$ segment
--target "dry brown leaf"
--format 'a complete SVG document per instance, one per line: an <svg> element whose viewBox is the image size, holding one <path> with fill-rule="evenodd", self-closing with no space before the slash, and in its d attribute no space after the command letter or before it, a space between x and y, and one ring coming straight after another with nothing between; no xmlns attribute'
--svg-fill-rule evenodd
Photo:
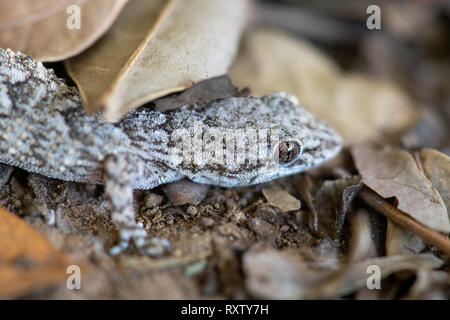
<svg viewBox="0 0 450 320"><path fill-rule="evenodd" d="M300 201L291 195L286 191L278 186L262 189L262 192L267 201L273 206L279 208L283 212L295 211L300 209L301 205Z"/></svg>
<svg viewBox="0 0 450 320"><path fill-rule="evenodd" d="M349 261L353 263L365 260L371 258L376 257L377 251L374 242L372 238L372 232L371 225L368 213L363 209L359 209L352 218L351 223L351 237L349 257Z"/></svg>
<svg viewBox="0 0 450 320"><path fill-rule="evenodd" d="M155 110L163 112L170 110L176 109L184 105L196 103L200 104L233 96L238 93L238 89L232 84L230 78L226 75L217 77L201 81L196 84L195 85L179 94L175 94L155 100L154 102L155 106Z"/></svg>
<svg viewBox="0 0 450 320"><path fill-rule="evenodd" d="M308 276L305 277L306 266L302 260L292 251L280 251L272 249L257 250L251 249L244 254L243 259L243 269L245 276L245 284L249 292L255 297L265 299L296 299L301 298L305 290L311 286L312 279Z"/></svg>
<svg viewBox="0 0 450 320"><path fill-rule="evenodd" d="M428 270L440 267L445 263L431 254L405 255L373 258L350 264L334 271L319 271L309 268L305 262L291 250L285 250L281 251L272 249L257 250L251 249L243 255L243 267L247 290L255 297L265 299L327 299L341 297L367 285L367 280L370 275L367 271L369 266L375 265L380 268L380 275L382 279L394 273L405 270Z"/></svg>
<svg viewBox="0 0 450 320"><path fill-rule="evenodd" d="M444 148L448 142L448 138L450 135L450 127L446 118L441 116L438 112L433 112L427 109L421 111L421 113L417 122L412 128L402 135L401 140L403 146L408 149L415 150L423 148L430 148L439 149Z"/></svg>
<svg viewBox="0 0 450 320"><path fill-rule="evenodd" d="M450 285L450 273L444 271L428 270L422 270L417 273L416 279L414 283L407 294L406 299L413 300L434 300L438 299L447 300L446 296L445 291Z"/></svg>
<svg viewBox="0 0 450 320"><path fill-rule="evenodd" d="M10 177L14 169L13 167L0 164L0 189L5 184L6 184Z"/></svg>
<svg viewBox="0 0 450 320"><path fill-rule="evenodd" d="M338 240L337 242L329 238L323 238L319 244L313 247L307 246L301 246L299 250L309 267L319 270L324 270L328 271L335 270L339 269L342 265L342 248L340 248Z"/></svg>
<svg viewBox="0 0 450 320"><path fill-rule="evenodd" d="M441 196L447 208L448 212L450 216L450 157L438 151L430 149L422 149L419 153L420 160L425 174L431 181L433 185L437 190Z"/></svg>
<svg viewBox="0 0 450 320"><path fill-rule="evenodd" d="M225 74L235 54L241 32L246 22L248 1L238 0L223 1L219 0L160 0L156 1L136 0L127 5L109 32L97 43L87 51L68 62L66 66L70 75L77 84L88 111L92 113L100 108L104 108L104 118L113 122L133 109L162 96L188 88L199 81Z"/></svg>
<svg viewBox="0 0 450 320"><path fill-rule="evenodd" d="M21 219L1 208L0 210L0 298L12 298L28 294L36 290L45 288L63 281L67 277L66 270L68 264L65 256L59 252L45 239L29 225Z"/></svg>
<svg viewBox="0 0 450 320"><path fill-rule="evenodd" d="M415 234L410 231L403 228L392 222L388 218L388 222L386 234L386 255L390 256L406 254L416 254L421 252L426 247L424 242L421 237Z"/></svg>
<svg viewBox="0 0 450 320"><path fill-rule="evenodd" d="M338 239L344 224L345 217L347 212L350 208L351 203L361 187L360 177L356 176L352 176L330 181L325 181L315 196L313 203L314 207L313 214L315 216L313 226L313 230L318 233L321 237L329 237L333 239Z"/></svg>
<svg viewBox="0 0 450 320"><path fill-rule="evenodd" d="M379 141L384 141L397 138L406 130L412 126L416 120L416 115L412 102L409 97L393 84L386 81L377 80L367 76L354 74L345 76L337 83L334 99L331 106L323 106L314 110L318 116L326 120L335 125L344 138L346 145L368 140Z"/></svg>
<svg viewBox="0 0 450 320"><path fill-rule="evenodd" d="M32 56L35 60L52 61L62 60L73 56L83 51L101 37L110 27L128 0L42 0L38 1L20 0L1 0L0 5L0 48L10 48L15 51L19 51ZM71 14L67 12L67 8L72 5L80 6L81 20L80 29L69 29L66 24Z"/></svg>
<svg viewBox="0 0 450 320"><path fill-rule="evenodd" d="M248 32L243 39L239 53L230 70L230 76L234 84L238 86L249 86L253 92L259 95L265 95L277 91L285 91L296 95L305 106L314 112L314 105L324 105L331 108L336 84L341 77L339 68L332 60L308 43L297 38L288 36L284 33L267 29L256 29Z"/></svg>
<svg viewBox="0 0 450 320"><path fill-rule="evenodd" d="M358 170L362 177L365 184L384 198L395 197L398 201L398 208L426 226L433 229L444 232L450 232L450 223L446 207L441 197L424 174L418 167L412 156L407 152L402 150L386 147L380 150L376 147L367 145L358 145L351 148L351 152Z"/></svg>
<svg viewBox="0 0 450 320"><path fill-rule="evenodd" d="M88 112L93 112L100 108L105 99L111 94L121 72L125 72L131 63L134 56L141 50L143 46L142 42L152 35L159 26L161 22L171 9L173 5L173 1L163 0L149 1L137 0L129 3L124 9L112 28L107 32L105 36L93 46L78 56L66 62L66 67L69 74L74 80L78 87Z"/></svg>
<svg viewBox="0 0 450 320"><path fill-rule="evenodd" d="M297 38L290 37L281 32L265 29L257 29L248 33L244 39L239 55L230 70L230 75L234 83L239 86L249 86L253 93L260 95L270 94L274 91L285 91L297 96L303 106L332 126L343 135L345 144L350 144L370 139L381 140L388 136L394 137L412 125L415 120L415 113L411 102L406 95L394 86L362 75L344 75L335 63L321 52L310 44Z"/></svg>
<svg viewBox="0 0 450 320"><path fill-rule="evenodd" d="M335 288L336 292L328 291L327 289L328 285L326 281L321 285L317 286L316 292L312 292L312 298L316 297L318 293L325 293L323 294L326 298L330 298L329 294L341 296L350 293L359 288L365 287L367 283L367 278L371 274L367 272L369 266L378 266L380 269L380 275L382 279L394 273L405 270L417 271L420 270L430 270L439 268L443 266L444 262L436 257L432 254L419 254L415 255L400 255L385 257L372 258L350 265L346 272L346 276L339 280L337 286L333 285L332 288ZM340 277L338 273L336 277Z"/></svg>

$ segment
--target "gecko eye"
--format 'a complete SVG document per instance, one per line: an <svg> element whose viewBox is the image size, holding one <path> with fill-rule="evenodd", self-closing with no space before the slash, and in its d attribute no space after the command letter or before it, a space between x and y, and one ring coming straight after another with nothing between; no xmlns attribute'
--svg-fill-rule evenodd
<svg viewBox="0 0 450 320"><path fill-rule="evenodd" d="M296 159L301 154L302 150L302 146L300 142L298 141L284 141L279 144L279 163L283 164L287 164L291 162Z"/></svg>

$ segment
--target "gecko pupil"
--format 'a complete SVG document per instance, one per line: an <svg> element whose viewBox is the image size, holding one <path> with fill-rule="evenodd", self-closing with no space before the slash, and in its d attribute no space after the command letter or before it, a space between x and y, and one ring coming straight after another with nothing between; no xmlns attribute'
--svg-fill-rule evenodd
<svg viewBox="0 0 450 320"><path fill-rule="evenodd" d="M279 162L285 164L289 163L296 159L299 155L301 151L301 147L300 146L297 142L293 141L284 141L279 144Z"/></svg>

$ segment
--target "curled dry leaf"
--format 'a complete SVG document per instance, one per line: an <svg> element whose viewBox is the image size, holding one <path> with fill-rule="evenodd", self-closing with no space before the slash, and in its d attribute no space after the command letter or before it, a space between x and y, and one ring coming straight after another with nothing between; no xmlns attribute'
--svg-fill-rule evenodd
<svg viewBox="0 0 450 320"><path fill-rule="evenodd" d="M426 247L424 241L417 235L408 230L405 229L392 222L388 218L388 222L386 234L386 255L391 256L395 255L408 254L416 254L422 251Z"/></svg>
<svg viewBox="0 0 450 320"><path fill-rule="evenodd" d="M446 207L441 197L432 184L418 167L412 156L408 152L401 150L388 147L381 149L374 146L364 145L359 145L352 147L351 152L358 170L362 176L363 182L381 196L385 198L394 197L398 200L398 208L423 224L438 231L446 232L450 232L450 223Z"/></svg>
<svg viewBox="0 0 450 320"><path fill-rule="evenodd" d="M341 232L347 212L349 209L351 203L361 187L360 177L356 176L352 176L330 181L325 181L322 186L316 194L313 202L314 206L312 222L313 221L313 230L323 237L329 237L333 239L337 239Z"/></svg>
<svg viewBox="0 0 450 320"><path fill-rule="evenodd" d="M395 137L411 126L414 122L416 117L412 103L406 95L392 84L388 84L362 75L349 75L343 74L335 63L321 52L310 44L297 38L290 37L283 33L265 29L256 29L248 33L245 37L238 57L230 70L230 75L234 83L239 86L248 86L256 94L262 95L278 91L285 91L297 96L303 106L335 128L344 138L344 144L350 144L370 139L383 141L387 137Z"/></svg>
<svg viewBox="0 0 450 320"><path fill-rule="evenodd" d="M311 268L309 264L295 256L295 252L270 250L260 251L251 250L245 254L243 260L247 289L255 296L260 298L285 299L327 299L341 297L361 289L366 288L368 276L367 270L370 265L377 265L380 269L380 275L382 279L393 273L405 270L429 270L439 268L443 265L443 261L430 254L413 255L409 254L386 257L374 257L375 251L367 215L360 210L352 219L352 237L349 256L345 265L341 265L338 269L319 270L315 267Z"/></svg>
<svg viewBox="0 0 450 320"><path fill-rule="evenodd" d="M431 181L433 185L437 190L441 196L447 208L448 213L450 214L450 157L438 151L430 149L422 149L419 153L419 157L425 174Z"/></svg>
<svg viewBox="0 0 450 320"><path fill-rule="evenodd" d="M263 189L262 192L267 201L273 206L279 208L283 212L295 211L300 209L301 205L300 201L291 195L286 191L278 186L267 188Z"/></svg>
<svg viewBox="0 0 450 320"><path fill-rule="evenodd" d="M346 276L339 280L339 285L335 286L337 295L340 296L348 294L357 289L365 287L367 284L368 271L370 266L379 266L381 279L382 279L394 273L405 270L415 271L422 270L430 270L439 268L443 266L444 262L436 257L432 254L419 254L417 255L399 255L395 256L371 258L348 266ZM317 291L320 292L322 291L327 292L327 284L326 280L323 284L318 286Z"/></svg>
<svg viewBox="0 0 450 320"><path fill-rule="evenodd" d="M45 288L63 281L67 277L66 270L68 264L64 255L56 250L53 246L28 224L21 219L8 212L0 207L0 298L10 298L17 297L28 294L36 290Z"/></svg>
<svg viewBox="0 0 450 320"><path fill-rule="evenodd" d="M83 51L101 37L110 27L128 0L42 0L38 1L20 0L1 0L0 5L0 47L22 52L33 57L35 60L52 61L62 60L73 56ZM74 4L80 8L80 29L75 29L67 27L72 15L76 13L67 9Z"/></svg>
<svg viewBox="0 0 450 320"><path fill-rule="evenodd" d="M0 164L0 188L8 181L14 169L13 167Z"/></svg>
<svg viewBox="0 0 450 320"><path fill-rule="evenodd" d="M429 270L442 267L444 262L431 254L405 255L373 258L350 264L331 272L308 268L307 264L293 251L279 251L272 249L257 250L251 249L243 255L243 267L247 289L254 297L266 299L327 299L341 297L361 288L366 287L368 275L367 271L369 266L375 265L380 268L380 275L382 279L394 273L405 270Z"/></svg>
<svg viewBox="0 0 450 320"><path fill-rule="evenodd" d="M346 76L338 82L331 111L329 106L317 110L317 115L334 123L346 140L346 145L368 140L379 141L393 140L399 137L402 133L413 125L416 120L416 115L412 102L409 97L393 84L388 82L374 79L367 76L354 74Z"/></svg>
<svg viewBox="0 0 450 320"><path fill-rule="evenodd" d="M352 223L351 242L350 249L349 258L351 262L355 262L362 261L369 258L375 257L377 252L374 242L371 235L372 235L370 220L367 212L360 208L352 218Z"/></svg>
<svg viewBox="0 0 450 320"><path fill-rule="evenodd" d="M314 247L304 246L300 247L299 250L308 267L313 268L319 270L335 270L340 268L341 266L342 251L339 245L338 241L335 241L329 238L324 238L318 245Z"/></svg>
<svg viewBox="0 0 450 320"><path fill-rule="evenodd" d="M189 1L175 0L134 0L126 6L114 25L102 39L87 51L68 62L66 66L69 74L77 84L88 111L91 113L103 107L105 119L113 121L143 104L168 94L186 89L199 81L225 74L234 56L242 30L246 22L248 1L238 0L223 1L219 0L193 0Z"/></svg>
<svg viewBox="0 0 450 320"><path fill-rule="evenodd" d="M407 294L406 299L417 300L434 300L439 299L446 300L445 289L450 286L450 273L444 271L428 270L422 270L417 273L416 280Z"/></svg>
<svg viewBox="0 0 450 320"><path fill-rule="evenodd" d="M285 251L285 252L272 249L266 249L262 250L250 250L243 255L243 268L245 276L245 283L248 291L255 297L265 299L297 299L302 297L310 285L308 281L312 282L311 277L305 276L306 266L301 259L292 252Z"/></svg>

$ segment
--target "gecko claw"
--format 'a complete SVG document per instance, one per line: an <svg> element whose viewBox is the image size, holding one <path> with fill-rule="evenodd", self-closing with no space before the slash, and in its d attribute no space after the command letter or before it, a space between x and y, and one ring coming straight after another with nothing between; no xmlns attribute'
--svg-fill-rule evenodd
<svg viewBox="0 0 450 320"><path fill-rule="evenodd" d="M172 250L171 243L166 239L159 238L153 237L154 238L149 238L145 230L138 228L140 229L126 230L120 230L121 240L120 244L111 248L109 252L112 256L118 255L134 247L139 254L144 255L150 256L156 258L161 257Z"/></svg>
<svg viewBox="0 0 450 320"><path fill-rule="evenodd" d="M147 255L157 258L155 257L160 257L171 251L172 249L171 243L166 239L158 238L154 237L154 238L149 239L149 241L143 246L139 248L138 249L141 254Z"/></svg>

